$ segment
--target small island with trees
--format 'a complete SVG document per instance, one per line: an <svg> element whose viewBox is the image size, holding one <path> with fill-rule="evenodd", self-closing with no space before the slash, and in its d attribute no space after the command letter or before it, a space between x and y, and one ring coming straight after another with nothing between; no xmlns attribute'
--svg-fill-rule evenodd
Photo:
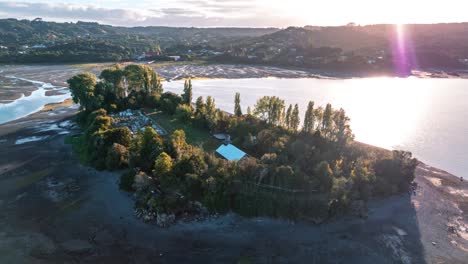
<svg viewBox="0 0 468 264"><path fill-rule="evenodd" d="M324 107L316 105L310 100L304 117L300 118L298 105L286 105L284 100L275 96L265 96L259 99L253 108L244 112L241 106L241 95L237 93L234 97L235 106L231 114L216 108L214 97L193 99L191 80L186 80L183 95L163 91L161 80L150 66L132 64L124 67L117 64L102 71L99 77L89 73L78 74L68 80L74 102L80 104L81 110L76 119L82 128L83 134L68 137L67 141L73 145L82 162L101 170L114 170L122 172L120 189L134 194L136 211L145 221L154 222L161 226L167 226L177 220L196 216L232 211L245 216L263 216L319 223L353 211L365 218L367 201L411 190L418 161L409 152L384 150L356 142L349 124L350 120L343 109L334 109L329 103ZM227 160L215 152L221 144L231 144L248 154L240 160ZM130 126L117 122L122 113L141 117L146 122L137 122L141 127ZM224 142L217 140L213 135L226 135Z"/></svg>

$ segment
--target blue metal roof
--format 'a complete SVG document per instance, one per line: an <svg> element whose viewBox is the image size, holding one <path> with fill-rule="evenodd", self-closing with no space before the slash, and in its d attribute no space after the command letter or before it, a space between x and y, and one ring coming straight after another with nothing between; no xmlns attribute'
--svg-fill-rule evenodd
<svg viewBox="0 0 468 264"><path fill-rule="evenodd" d="M223 144L215 151L219 154L226 159L230 161L239 160L246 156L247 154L231 144L226 145L224 144Z"/></svg>

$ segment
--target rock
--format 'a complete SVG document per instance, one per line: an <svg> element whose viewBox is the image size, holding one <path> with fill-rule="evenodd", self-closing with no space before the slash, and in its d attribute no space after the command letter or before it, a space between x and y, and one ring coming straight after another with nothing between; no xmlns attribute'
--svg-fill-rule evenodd
<svg viewBox="0 0 468 264"><path fill-rule="evenodd" d="M449 226L448 229L449 232L454 234L458 233L456 231L456 228L453 226Z"/></svg>
<svg viewBox="0 0 468 264"><path fill-rule="evenodd" d="M82 240L69 240L65 242L60 245L67 251L74 253L83 253L88 251L92 249L93 247L88 241Z"/></svg>
<svg viewBox="0 0 468 264"><path fill-rule="evenodd" d="M432 245L435 246L438 244L436 242L432 242Z"/></svg>
<svg viewBox="0 0 468 264"><path fill-rule="evenodd" d="M175 216L174 214L170 214L160 213L162 214L157 214L157 225L161 227L167 227L174 223L175 221Z"/></svg>

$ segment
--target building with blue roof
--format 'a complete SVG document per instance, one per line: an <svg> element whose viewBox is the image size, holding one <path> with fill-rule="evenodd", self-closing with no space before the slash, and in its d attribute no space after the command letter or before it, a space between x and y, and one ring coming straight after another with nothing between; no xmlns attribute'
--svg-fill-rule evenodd
<svg viewBox="0 0 468 264"><path fill-rule="evenodd" d="M229 161L236 161L240 160L246 156L247 156L247 154L233 145L231 144L223 144L216 150L216 154L217 153L224 158Z"/></svg>

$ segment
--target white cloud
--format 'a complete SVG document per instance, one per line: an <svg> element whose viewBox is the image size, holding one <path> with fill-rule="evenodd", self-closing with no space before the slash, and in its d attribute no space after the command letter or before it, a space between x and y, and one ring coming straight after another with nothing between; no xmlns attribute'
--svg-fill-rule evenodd
<svg viewBox="0 0 468 264"><path fill-rule="evenodd" d="M466 0L446 0L442 6L437 0L355 0L351 1L337 0L221 0L141 0L137 1L121 0L97 0L93 6L84 0L69 0L67 4L60 0L23 0L19 2L10 0L0 1L0 17L29 18L41 17L47 20L62 21L96 21L108 24L127 26L144 25L187 26L234 26L265 27L269 26L284 27L291 25L342 25L348 22L354 22L363 24L378 23L420 23L453 22L468 20L464 10L468 7Z"/></svg>

